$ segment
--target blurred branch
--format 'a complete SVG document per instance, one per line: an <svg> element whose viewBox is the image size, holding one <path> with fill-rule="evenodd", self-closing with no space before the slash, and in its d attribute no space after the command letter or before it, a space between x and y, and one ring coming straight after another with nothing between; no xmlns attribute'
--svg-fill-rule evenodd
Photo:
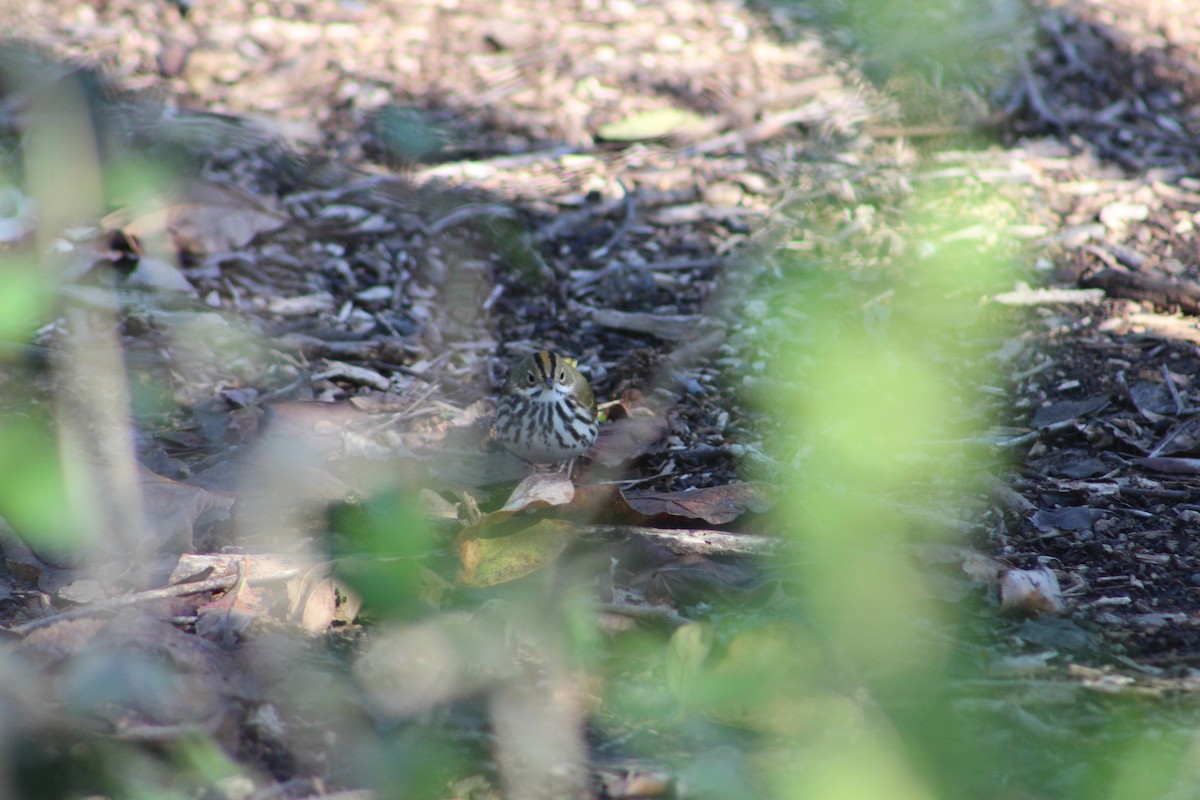
<svg viewBox="0 0 1200 800"><path fill-rule="evenodd" d="M631 526L589 525L579 528L585 538L606 540L638 536L648 539L672 552L680 554L693 553L709 555L767 555L779 552L784 544L781 538L751 534L700 529L672 529Z"/></svg>

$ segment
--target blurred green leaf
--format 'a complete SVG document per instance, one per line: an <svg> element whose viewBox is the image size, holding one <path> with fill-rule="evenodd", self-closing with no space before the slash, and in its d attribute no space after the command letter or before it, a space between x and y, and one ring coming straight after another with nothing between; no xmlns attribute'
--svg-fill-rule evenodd
<svg viewBox="0 0 1200 800"><path fill-rule="evenodd" d="M672 693L681 704L690 704L695 686L713 645L713 632L709 625L696 622L682 626L673 633L668 643L665 666L668 686Z"/></svg>
<svg viewBox="0 0 1200 800"><path fill-rule="evenodd" d="M911 768L901 741L885 730L876 729L875 732L833 741L807 752L805 758L776 764L774 795L782 800L808 800L813 797L828 800L931 800L939 795L921 781Z"/></svg>
<svg viewBox="0 0 1200 800"><path fill-rule="evenodd" d="M183 737L170 748L174 758L190 772L199 778L201 785L214 786L222 782L243 774L241 767L210 737L197 734Z"/></svg>
<svg viewBox="0 0 1200 800"><path fill-rule="evenodd" d="M0 514L35 549L67 554L81 544L83 536L74 523L56 440L52 431L46 424L31 417L10 416L0 419L0 474L5 476L0 482Z"/></svg>
<svg viewBox="0 0 1200 800"><path fill-rule="evenodd" d="M402 163L411 163L421 161L437 154L444 147L445 133L429 120L423 112L416 108L388 105L376 111L367 119L367 126L380 155L387 160Z"/></svg>
<svg viewBox="0 0 1200 800"><path fill-rule="evenodd" d="M40 265L31 259L15 254L8 254L0 259L0 355L3 355L3 343L24 341L41 322L45 311L46 298L43 274Z"/></svg>
<svg viewBox="0 0 1200 800"><path fill-rule="evenodd" d="M431 550L431 534L426 521L420 513L417 497L396 491L383 494L364 503L344 507L334 514L330 524L335 533L335 554L339 557L334 574L360 595L366 610L373 614L388 617L406 617L427 610L425 602L431 590L419 560Z"/></svg>

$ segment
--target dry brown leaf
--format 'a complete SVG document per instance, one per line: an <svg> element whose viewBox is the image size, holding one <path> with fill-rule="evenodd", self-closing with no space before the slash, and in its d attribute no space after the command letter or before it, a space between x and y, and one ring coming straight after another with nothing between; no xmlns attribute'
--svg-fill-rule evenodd
<svg viewBox="0 0 1200 800"><path fill-rule="evenodd" d="M235 587L217 598L197 609L196 634L204 638L222 644L233 644L264 612L263 606L256 593L251 589L243 578Z"/></svg>
<svg viewBox="0 0 1200 800"><path fill-rule="evenodd" d="M628 505L619 486L614 483L605 483L593 484L585 483L575 487L575 499L570 510L579 518L594 521L604 521L619 524L640 518Z"/></svg>
<svg viewBox="0 0 1200 800"><path fill-rule="evenodd" d="M298 623L308 634L317 635L324 633L334 621L350 624L356 619L362 604L361 598L338 580L330 575L330 565L320 564L313 567L306 575L288 582L287 587L289 602L289 619Z"/></svg>
<svg viewBox="0 0 1200 800"><path fill-rule="evenodd" d="M975 582L987 586L995 585L999 577L1008 567L1003 563L989 556L969 548L961 548L963 552L962 559L962 571Z"/></svg>
<svg viewBox="0 0 1200 800"><path fill-rule="evenodd" d="M570 504L575 497L575 484L563 473L535 473L523 479L514 490L509 499L497 513L506 512L510 515L534 508L561 506Z"/></svg>
<svg viewBox="0 0 1200 800"><path fill-rule="evenodd" d="M430 519L445 521L454 521L458 519L458 506L448 501L439 494L428 488L423 488L418 491L417 500L419 508L423 516Z"/></svg>
<svg viewBox="0 0 1200 800"><path fill-rule="evenodd" d="M568 506L575 497L576 488L572 480L563 473L540 473L536 472L524 478L513 491L505 505L499 509L484 516L460 533L460 540L478 537L483 531L505 522L518 513L541 508Z"/></svg>
<svg viewBox="0 0 1200 800"><path fill-rule="evenodd" d="M98 632L106 626L108 621L92 618L83 619L64 619L32 631L16 645L16 651L36 665L48 667L71 655L81 651L92 643Z"/></svg>
<svg viewBox="0 0 1200 800"><path fill-rule="evenodd" d="M571 508L583 516L610 524L628 524L642 526L682 527L690 524L727 525L747 513L765 513L773 504L766 488L756 484L734 483L720 486L688 491L670 492L638 491L622 492L615 484L585 484L576 487L576 496Z"/></svg>
<svg viewBox="0 0 1200 800"><path fill-rule="evenodd" d="M124 740L164 742L194 734L197 729L212 731L221 723L228 708L221 691L229 665L210 644L184 633L165 621L154 619L137 610L129 609L108 621L87 646L75 653L61 671L64 705L72 711L106 723L117 737Z"/></svg>
<svg viewBox="0 0 1200 800"><path fill-rule="evenodd" d="M921 544L914 546L913 550L925 564L957 564L968 578L979 585L990 587L997 585L1000 575L1010 569L1009 565L970 547L941 544Z"/></svg>
<svg viewBox="0 0 1200 800"><path fill-rule="evenodd" d="M152 570L167 576L166 582L173 584L198 581L210 576L219 577L235 574L242 569L247 579L258 581L279 580L307 571L313 567L313 558L305 556L290 554L273 555L269 554L250 555L225 553L206 554L181 554L176 558L153 562Z"/></svg>
<svg viewBox="0 0 1200 800"><path fill-rule="evenodd" d="M235 500L233 496L175 481L141 469L141 484L147 519L155 532L154 542L158 551L181 553L193 549L193 533L197 522L203 518L218 519L228 517Z"/></svg>
<svg viewBox="0 0 1200 800"><path fill-rule="evenodd" d="M317 564L302 576L288 582L287 587L289 602L288 620L299 623L306 632L314 635L323 633L337 616L337 595L334 582L329 574L329 566L325 564Z"/></svg>
<svg viewBox="0 0 1200 800"><path fill-rule="evenodd" d="M259 234L279 229L289 221L288 216L267 204L264 200L239 187L197 180L186 188L184 200L139 217L123 227L124 233L143 239L159 235L165 230L170 232L179 251L199 255L231 251L243 248Z"/></svg>
<svg viewBox="0 0 1200 800"><path fill-rule="evenodd" d="M1014 616L1031 617L1062 612L1066 608L1057 577L1053 571L1045 567L1034 570L1010 569L1000 576L1001 611Z"/></svg>
<svg viewBox="0 0 1200 800"><path fill-rule="evenodd" d="M633 511L655 522L673 525L681 521L698 520L710 525L725 525L733 522L747 512L762 513L770 509L771 503L762 487L746 483L732 483L725 485L698 489L691 491L659 492L643 491L625 493L624 498Z"/></svg>
<svg viewBox="0 0 1200 800"><path fill-rule="evenodd" d="M298 620L305 631L311 634L319 634L324 632L336 618L338 609L337 594L334 581L327 577L322 580L312 587L304 601Z"/></svg>
<svg viewBox="0 0 1200 800"><path fill-rule="evenodd" d="M64 602L81 605L99 602L108 598L108 593L100 582L92 578L82 577L71 581L62 586L55 594L56 599Z"/></svg>
<svg viewBox="0 0 1200 800"><path fill-rule="evenodd" d="M719 563L698 554L686 554L665 565L659 565L633 578L632 585L645 584L645 597L650 603L677 606L689 606L721 599L732 599L745 594L755 574L737 565Z"/></svg>
<svg viewBox="0 0 1200 800"><path fill-rule="evenodd" d="M672 791L673 783L672 779L666 771L653 772L648 768L617 771L600 768L599 773L606 796L612 798L641 798L666 797Z"/></svg>

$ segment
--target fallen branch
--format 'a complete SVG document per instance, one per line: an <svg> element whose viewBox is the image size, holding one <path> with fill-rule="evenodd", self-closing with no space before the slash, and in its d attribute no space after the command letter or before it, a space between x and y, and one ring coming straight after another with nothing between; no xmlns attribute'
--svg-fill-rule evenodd
<svg viewBox="0 0 1200 800"><path fill-rule="evenodd" d="M1200 315L1200 284L1194 281L1165 278L1110 268L1102 270L1081 280L1081 284L1087 288L1102 288L1108 296L1150 302L1159 307L1177 307L1186 314Z"/></svg>
<svg viewBox="0 0 1200 800"><path fill-rule="evenodd" d="M21 636L61 621L77 619L152 601L230 589L244 576L248 583L257 584L289 580L303 573L299 567L278 565L285 557L248 556L241 554L183 554L176 562L171 584L164 587L97 601L7 628L0 628L0 632ZM222 576L193 581L185 580L187 575L206 574L215 571L227 572Z"/></svg>
<svg viewBox="0 0 1200 800"><path fill-rule="evenodd" d="M589 525L580 527L580 533L587 538L608 540L638 536L648 539L676 554L694 553L708 555L771 555L782 549L783 539L760 535L700 529L672 529L635 526L601 525Z"/></svg>
<svg viewBox="0 0 1200 800"><path fill-rule="evenodd" d="M625 238L636 214L635 196L623 182L617 181L624 193L622 199L624 211L623 217L611 236L602 246L592 251L588 256L594 260L602 260L618 244Z"/></svg>
<svg viewBox="0 0 1200 800"><path fill-rule="evenodd" d="M94 602L59 613L36 619L0 630L18 636L24 636L33 631L64 621L81 618L146 602L213 591L226 590L236 584L239 579L239 575L230 575L191 583L185 583Z"/></svg>

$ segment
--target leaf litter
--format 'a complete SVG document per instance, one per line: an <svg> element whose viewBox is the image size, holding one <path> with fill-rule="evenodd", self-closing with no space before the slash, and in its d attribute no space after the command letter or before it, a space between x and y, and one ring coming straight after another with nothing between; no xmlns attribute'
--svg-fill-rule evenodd
<svg viewBox="0 0 1200 800"><path fill-rule="evenodd" d="M712 134L683 148L655 102L630 94L622 107L598 91L588 109L526 96L504 113L450 119L437 158L401 177L363 174L364 163L323 165L234 120L199 114L214 138L188 139L157 116L133 117L147 136L201 158L211 179L194 184L191 196L118 228L133 242L120 255L154 261L143 240L167 233L166 270L146 270L136 297L66 286L78 304L118 308L129 345L172 356L137 373L159 378L180 409L196 411L183 425L140 424L158 466L142 496L163 554L217 541L242 524L241 542L278 543L281 531L312 539L322 533L285 501L258 518L246 512L255 500L235 476L262 469L263 437L306 437L308 458L319 464L299 494L352 502L356 490L377 491L379 472L394 469L429 489L430 524L460 537L456 572L468 587L496 586L553 566L569 569L572 546L630 538L671 552L637 577L613 581L631 618L658 600L679 611L753 587L757 567L703 555L744 556L778 544L760 484L734 482L737 468L765 464L766 436L728 379L747 389L788 380L770 368L780 332L754 305L735 315L705 301L722 290L723 255L750 243L753 226L787 221L815 195L857 202L855 214L792 241L799 250L864 237L862 253L887 251L871 213L904 196L908 170L870 148L852 153L867 173L835 160L798 177L771 168L780 142L851 148L838 136L881 114L871 93L829 79L830 54L772 43L761 45L780 58L767 70L745 58L715 60L755 86L745 109L729 98L702 96L698 105L729 103ZM1042 341L1010 348L1016 418L992 440L1019 453L1027 471L1002 477L1032 508L997 499L971 534L997 554L960 553L962 571L986 589L958 594L1028 615L1013 638L1057 653L1021 661L1034 673L1059 667L1091 692L1191 691L1188 675L1155 673L1190 663L1197 633L1183 622L1193 597L1192 554L1176 534L1196 521L1187 497L1188 445L1194 377L1187 361L1195 334L1172 310L1194 311L1181 259L1156 253L1159 245L1186 254L1186 218L1198 208L1189 180L1137 170L1170 170L1192 151L1168 86L1150 84L1167 111L1149 118L1107 93L1124 81L1106 80L1109 20L1049 10L1037 21L1065 58L1036 57L1013 126L1029 138L981 167L969 151L943 153L946 174L1050 196L1056 210L1033 222L1047 230L1077 226L1078 239L1045 240L1055 291L1024 304ZM219 695L249 700L257 729L283 738L298 722L254 690L222 682L204 637L235 648L277 624L321 638L356 627L355 603L330 576L331 565L306 553L285 570L263 573L252 557L213 558L193 586L129 580L126 587L81 575L72 595L30 589L47 568L31 553L5 543L17 607L3 606L26 649L52 661L83 652L100 630L146 631L135 616L104 617L124 605L153 609L174 623L151 628L184 653ZM570 497L561 480L522 490L502 507L495 489L522 466L495 467L484 420L470 405L495 394L503 363L545 344L571 350L602 393L630 383L651 403L624 403ZM135 679L168 692L183 685L176 669L114 659L81 662L70 678L84 688L113 673L110 701L140 718L107 722L125 735L180 737L183 724L211 724L185 708L138 703L117 689ZM212 92L209 102L260 113L260 101L287 117L309 104L255 98L245 87L276 81L270 57L255 63L198 49L190 76ZM394 712L403 717L459 695L474 668L444 642L459 635L450 617L421 632L461 683ZM683 695L709 652L699 623L677 615L674 690ZM470 96L512 91L472 59L436 59ZM1131 677L1078 662L1096 657L1101 635L1131 641L1138 673ZM1065 117L1134 179L1060 147L1053 131ZM750 669L745 653L781 648L788 635L736 636L721 664L739 675ZM256 27L258 38L303 60L297 29L272 18ZM316 123L328 133L361 130L354 103L323 106ZM615 156L589 147L604 131L648 143ZM1029 704L1017 705L1016 726L1051 736ZM570 48L568 37L540 30L548 61ZM79 604L80 617L57 619L33 600ZM337 79L321 71L305 91L335 97ZM84 285L121 260L105 256L75 277ZM804 442L787 438L771 452L803 456ZM604 468L651 489L615 488ZM633 51L617 45L617 60L637 75ZM85 37L59 43L66 53L87 52ZM169 283L196 304L163 301ZM274 640L290 661L308 647ZM522 532L488 536L512 522L530 522ZM834 716L849 709L833 694L824 713ZM26 14L53 19L54 4L40 4ZM1060 592L1058 577L1072 577L1082 592ZM512 652L498 646L496 664L514 665ZM578 287L579 297L555 297L563 285ZM242 79L211 81L216 67ZM261 335L282 347L245 346ZM155 651L142 631L134 651ZM643 352L662 358L647 374ZM1056 80L1065 68L1088 80ZM606 260L604 281L586 280ZM886 315L886 298L864 308ZM720 35L703 41L723 53ZM1142 15L1124 21L1137 34ZM56 345L52 328L39 345Z"/></svg>

